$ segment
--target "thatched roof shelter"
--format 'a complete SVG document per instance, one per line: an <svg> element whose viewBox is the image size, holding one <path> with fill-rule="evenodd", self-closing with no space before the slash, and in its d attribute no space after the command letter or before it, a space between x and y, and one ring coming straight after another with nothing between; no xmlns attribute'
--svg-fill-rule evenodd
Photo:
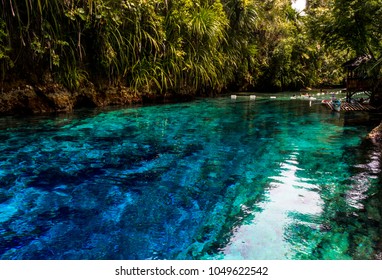
<svg viewBox="0 0 382 280"><path fill-rule="evenodd" d="M366 75L367 77L367 72L364 66L365 66L372 60L372 56L368 54L363 54L365 55L359 56L344 63L342 66L348 70L348 78L365 78Z"/></svg>
<svg viewBox="0 0 382 280"><path fill-rule="evenodd" d="M372 56L368 54L364 54L346 62L342 66L348 71L347 76L346 82L347 96L346 98L349 103L353 95L359 92L362 92L366 94L370 97L370 104L373 104L375 106L382 106L382 78L378 75L372 75L374 74L369 72L373 65L376 61Z"/></svg>
<svg viewBox="0 0 382 280"><path fill-rule="evenodd" d="M372 58L372 56L368 54L364 54L364 55L357 57L346 62L342 65L345 69L346 68L350 70L353 70L360 66L365 64L371 60Z"/></svg>

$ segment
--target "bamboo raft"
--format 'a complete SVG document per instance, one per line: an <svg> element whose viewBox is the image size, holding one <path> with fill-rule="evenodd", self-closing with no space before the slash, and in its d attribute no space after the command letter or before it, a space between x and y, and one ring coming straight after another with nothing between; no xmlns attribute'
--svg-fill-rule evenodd
<svg viewBox="0 0 382 280"><path fill-rule="evenodd" d="M340 111L371 111L376 109L372 106L368 104L355 103L341 102L341 106ZM335 110L334 109L332 102L324 102L321 104L324 104L328 106L331 110Z"/></svg>

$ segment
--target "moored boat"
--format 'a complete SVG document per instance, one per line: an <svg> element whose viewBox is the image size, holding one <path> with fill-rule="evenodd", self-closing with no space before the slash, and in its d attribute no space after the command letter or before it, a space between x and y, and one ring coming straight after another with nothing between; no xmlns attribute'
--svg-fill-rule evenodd
<svg viewBox="0 0 382 280"><path fill-rule="evenodd" d="M332 107L334 111L335 111L339 112L341 109L341 101L338 99L333 100L331 102L333 107Z"/></svg>
<svg viewBox="0 0 382 280"><path fill-rule="evenodd" d="M326 99L321 101L323 105L324 104L327 105L331 110L339 112L341 109L341 100L337 99L331 100Z"/></svg>

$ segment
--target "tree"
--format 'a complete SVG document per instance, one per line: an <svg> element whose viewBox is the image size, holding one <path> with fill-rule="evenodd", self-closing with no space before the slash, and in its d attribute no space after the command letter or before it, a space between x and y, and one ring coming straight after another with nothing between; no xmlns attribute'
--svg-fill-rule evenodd
<svg viewBox="0 0 382 280"><path fill-rule="evenodd" d="M379 68L382 60L382 0L368 0L364 1L358 0L328 0L323 4L315 6L307 11L312 20L310 22L310 29L314 32L314 36L321 41L326 48L330 48L338 50L346 51L353 56L358 56L366 54L370 54L375 60L375 62L371 69Z"/></svg>
<svg viewBox="0 0 382 280"><path fill-rule="evenodd" d="M241 89L282 90L307 86L325 81L329 75L332 65L339 63L330 54L324 52L322 46L339 49L344 46L357 52L367 50L377 57L381 57L381 0L369 0L365 2L354 0L347 3L336 0L308 1L308 18L298 14L291 6L291 0L163 0L159 1L147 0L116 1L112 0L31 0L25 1L5 0L0 2L2 17L0 24L0 60L3 76L24 78L33 84L46 82L45 76L75 90L88 80L100 85L107 83L127 85L138 92L147 92L153 94L164 94L168 92L194 94L220 92L226 88ZM348 22L339 16L344 13L349 16L369 13L365 17ZM351 26L361 31L350 36L346 35Z"/></svg>

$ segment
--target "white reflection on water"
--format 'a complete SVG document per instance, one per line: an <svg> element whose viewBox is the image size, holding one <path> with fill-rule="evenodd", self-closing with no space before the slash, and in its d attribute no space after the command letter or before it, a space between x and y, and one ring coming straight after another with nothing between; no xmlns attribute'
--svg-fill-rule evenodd
<svg viewBox="0 0 382 280"><path fill-rule="evenodd" d="M309 179L297 177L297 173L300 169L297 159L298 151L294 151L281 165L281 171L279 176L271 177L272 181L267 193L268 199L262 202L258 205L262 212L253 213L255 217L250 224L242 225L234 230L234 234L226 247L222 249L225 259L273 259L277 260L288 259L292 258L292 244L286 240L285 233L286 229L294 222L289 213L297 213L313 215L319 215L322 211L322 201L318 193L316 192L317 186L309 183Z"/></svg>
<svg viewBox="0 0 382 280"><path fill-rule="evenodd" d="M380 155L379 151L371 151L369 157L368 155L369 162L363 164L359 164L354 167L356 167L363 171L359 173L352 177L353 185L352 183L351 189L347 192L346 196L348 204L353 207L359 209L363 209L364 205L363 200L367 198L367 193L370 187L370 180L378 180L378 175L381 171L380 160Z"/></svg>

